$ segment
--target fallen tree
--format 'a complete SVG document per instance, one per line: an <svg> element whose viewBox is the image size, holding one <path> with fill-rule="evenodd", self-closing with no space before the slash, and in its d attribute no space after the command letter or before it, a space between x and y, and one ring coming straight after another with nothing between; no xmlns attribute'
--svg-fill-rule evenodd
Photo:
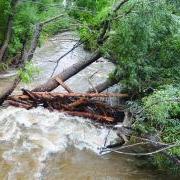
<svg viewBox="0 0 180 180"><path fill-rule="evenodd" d="M103 98L108 97L116 97L127 98L128 96L128 94L112 93L59 93L53 92L55 93L45 92L33 92L25 90L22 91L28 95L19 95L11 96L10 99L17 98L23 100L29 100L31 94L31 98L34 97L35 97L39 100L43 99L48 100L53 100L58 98L62 98L77 97L90 98L105 97Z"/></svg>
<svg viewBox="0 0 180 180"><path fill-rule="evenodd" d="M49 92L53 90L59 86L60 85L56 79L59 78L63 81L63 82L67 80L71 77L75 75L88 66L100 58L101 58L101 53L99 49L89 58L90 59L80 62L79 62L71 66L65 70L61 73L50 79L45 83L39 86L32 90L32 91L37 92L43 92L47 91ZM105 36L108 29L107 22L106 20L103 20L101 23L100 29L102 29L102 31L97 39L97 44L98 44L100 40L102 42L100 43L102 46L107 39ZM112 7L112 9L107 18L109 23L110 20L108 19L112 19L117 16L116 15L117 11L126 3L130 0L125 0L121 1L118 1L116 5ZM106 87L108 86L110 87L112 83L116 84L118 82L112 81L107 81L106 83L102 84L102 89L107 89ZM59 59L57 63L58 65L59 61ZM102 91L104 90L100 90Z"/></svg>
<svg viewBox="0 0 180 180"><path fill-rule="evenodd" d="M59 86L60 84L57 79L61 79L63 82L67 80L71 77L78 73L85 68L97 60L101 57L101 54L99 50L98 50L87 60L81 61L73 65L66 69L61 73L52 78L51 78L45 83L39 86L32 90L34 92L45 92L45 91L49 92L53 90Z"/></svg>

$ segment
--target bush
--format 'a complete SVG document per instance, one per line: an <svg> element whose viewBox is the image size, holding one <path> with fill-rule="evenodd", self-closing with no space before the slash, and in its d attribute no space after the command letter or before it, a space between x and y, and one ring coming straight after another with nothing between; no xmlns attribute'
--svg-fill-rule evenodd
<svg viewBox="0 0 180 180"><path fill-rule="evenodd" d="M103 48L103 52L109 56L111 56L116 62L116 69L113 76L121 80L120 82L124 85L127 90L135 92L142 92L146 89L150 87L155 88L163 84L167 84L173 82L180 82L180 34L179 30L180 26L180 23L175 20L172 14L173 6L168 4L164 0L160 1L141 1L135 4L133 10L127 15L118 20L114 21L111 32L110 33L110 37Z"/></svg>
<svg viewBox="0 0 180 180"><path fill-rule="evenodd" d="M136 121L134 125L134 127L135 131L140 133L141 134L148 134L153 136L157 136L160 141L161 142L169 144L180 144L180 108L180 86L177 86L169 85L162 88L151 95L147 96L148 97L143 98L141 106L142 106L143 110L139 111L142 113L137 115L136 117ZM165 168L177 173L180 172L180 168L177 166L164 155L160 153L153 157L153 163L161 169L165 169ZM179 157L180 157L180 147L176 147L169 150L167 152L170 156Z"/></svg>

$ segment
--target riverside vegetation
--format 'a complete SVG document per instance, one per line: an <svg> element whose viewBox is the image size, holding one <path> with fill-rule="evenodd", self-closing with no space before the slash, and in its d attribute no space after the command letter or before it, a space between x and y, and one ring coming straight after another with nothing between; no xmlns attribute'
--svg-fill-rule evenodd
<svg viewBox="0 0 180 180"><path fill-rule="evenodd" d="M180 89L179 85L180 81L180 2L177 0L126 0L122 1L102 0L73 0L65 1L65 6L62 5L62 1L58 0L42 0L18 1L13 8L12 1L0 0L0 10L2 13L0 17L0 41L1 49L7 38L8 23L12 18L12 31L9 39L8 46L1 60L0 69L4 70L13 65L22 63L16 57L23 52L24 44L28 46L33 34L33 27L36 23L44 21L56 15L63 14L65 15L56 22L51 24L44 28L40 38L40 42L48 37L65 29L71 29L73 26L79 34L81 41L84 42L84 47L92 52L98 50L102 56L106 57L115 64L115 69L109 76L109 80L118 82L121 86L122 91L130 94L131 100L127 104L134 120L132 126L134 136L139 135L147 137L153 136L158 142L172 144L180 144ZM157 154L149 158L153 165L161 169L166 169L178 174L180 171L180 147L178 146L165 151L165 153ZM20 70L21 78L27 80L32 74L31 72L27 78L27 71ZM34 73L34 68L29 67L30 71ZM132 135L131 141L135 141ZM117 3L120 8L116 7Z"/></svg>

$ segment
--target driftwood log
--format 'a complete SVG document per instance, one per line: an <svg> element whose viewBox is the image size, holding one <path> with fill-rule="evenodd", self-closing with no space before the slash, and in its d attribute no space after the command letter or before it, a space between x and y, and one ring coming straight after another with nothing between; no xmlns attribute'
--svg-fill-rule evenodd
<svg viewBox="0 0 180 180"><path fill-rule="evenodd" d="M27 90L22 89L23 93L22 95L17 95L8 97L7 102L11 105L17 107L28 109L30 109L38 106L42 106L52 111L53 110L57 110L57 111L66 113L73 116L77 116L87 118L98 121L98 122L109 123L113 123L122 122L124 118L124 107L114 107L109 105L97 99L100 98L105 98L109 97L109 98L113 97L126 98L128 97L128 94L111 93L71 93L73 92L67 93L62 93L38 92L34 92Z"/></svg>

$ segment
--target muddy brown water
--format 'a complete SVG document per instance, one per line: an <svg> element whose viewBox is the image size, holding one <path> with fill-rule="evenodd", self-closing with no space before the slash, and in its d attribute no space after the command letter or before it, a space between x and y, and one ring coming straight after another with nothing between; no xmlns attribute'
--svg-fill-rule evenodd
<svg viewBox="0 0 180 180"><path fill-rule="evenodd" d="M103 146L108 130L104 127L98 127L93 124L87 119L76 117L72 117L62 113L54 112L50 112L41 107L27 111L27 110L11 107L0 109L0 180L27 180L57 180L61 179L68 180L127 180L146 180L175 179L175 177L168 175L164 172L159 172L153 169L142 168L141 161L129 156L121 156L117 154L109 154L101 156L98 149ZM45 82L51 75L57 59L77 42L78 38L71 32L67 32L62 34L57 35L49 40L42 47L37 49L33 59L33 61L39 68L41 72L30 84L20 84L14 93L19 93L22 87L30 89L41 83ZM75 92L82 92L88 89L93 84L94 86L107 78L107 74L113 70L114 66L109 62L104 59L100 59L99 61L94 63L80 73L68 80L67 83ZM80 47L61 60L55 73L60 72L74 63L88 58L90 54L83 49L83 47ZM16 71L11 71L0 75L0 91L10 84ZM107 143L116 142L117 136L115 131L111 131ZM109 91L116 91L119 87L114 87ZM55 90L58 91L63 91L62 87ZM113 99L109 103L117 103ZM90 79L91 83L87 80Z"/></svg>

